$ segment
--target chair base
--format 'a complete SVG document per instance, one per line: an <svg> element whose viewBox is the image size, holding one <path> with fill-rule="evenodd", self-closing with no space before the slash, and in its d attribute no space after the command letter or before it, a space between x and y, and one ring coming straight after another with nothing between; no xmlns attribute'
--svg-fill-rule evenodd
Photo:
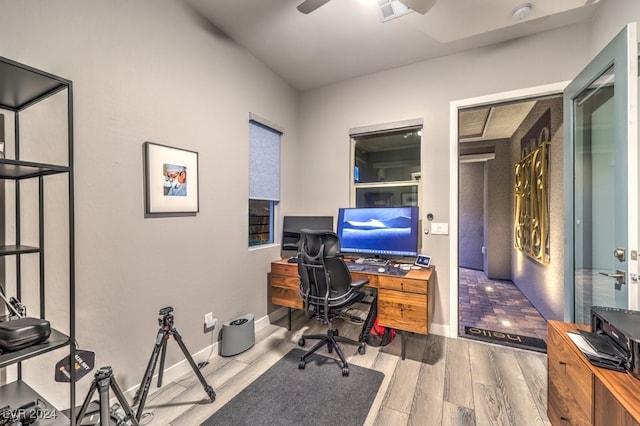
<svg viewBox="0 0 640 426"><path fill-rule="evenodd" d="M306 366L307 358L313 354L322 347L327 346L328 352L331 353L335 350L342 364L342 376L349 376L349 367L342 351L337 342L358 345L358 353L362 355L366 353L366 347L364 342L359 342L355 340L340 336L337 329L333 329L329 328L326 335L318 334L301 336L298 343L301 347L305 346L307 339L319 340L314 346L301 357L299 364L299 369L304 369Z"/></svg>

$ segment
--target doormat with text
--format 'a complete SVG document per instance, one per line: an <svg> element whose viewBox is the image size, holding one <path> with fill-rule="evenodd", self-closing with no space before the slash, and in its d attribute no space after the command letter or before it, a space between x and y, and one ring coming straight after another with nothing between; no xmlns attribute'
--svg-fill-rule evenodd
<svg viewBox="0 0 640 426"><path fill-rule="evenodd" d="M470 338L488 342L498 344L547 353L547 344L543 339L506 332L495 331L474 327L464 326L465 336Z"/></svg>

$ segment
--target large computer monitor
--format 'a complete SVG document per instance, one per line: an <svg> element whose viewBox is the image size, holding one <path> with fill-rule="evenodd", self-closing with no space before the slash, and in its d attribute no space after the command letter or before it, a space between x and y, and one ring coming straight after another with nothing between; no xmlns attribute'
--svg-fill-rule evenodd
<svg viewBox="0 0 640 426"><path fill-rule="evenodd" d="M418 252L419 222L418 207L381 207L379 208L340 208L338 216L337 233L341 243L341 252L370 255L378 257L395 256L416 256Z"/></svg>
<svg viewBox="0 0 640 426"><path fill-rule="evenodd" d="M283 216L283 222L282 245L282 250L288 250L297 251L300 238L300 230L302 229L323 230L334 231L333 220L333 216Z"/></svg>

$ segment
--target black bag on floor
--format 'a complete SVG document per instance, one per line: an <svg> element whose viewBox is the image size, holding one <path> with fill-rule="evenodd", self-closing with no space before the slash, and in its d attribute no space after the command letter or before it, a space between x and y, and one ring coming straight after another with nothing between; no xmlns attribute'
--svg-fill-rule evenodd
<svg viewBox="0 0 640 426"><path fill-rule="evenodd" d="M374 346L376 347L388 345L395 337L396 333L395 329L384 327L379 325L377 319L377 294L372 303L367 317L364 323L359 342L365 342L370 346Z"/></svg>
<svg viewBox="0 0 640 426"><path fill-rule="evenodd" d="M47 340L51 334L51 330L49 321L43 319L27 317L0 322L0 348L1 352L18 350Z"/></svg>

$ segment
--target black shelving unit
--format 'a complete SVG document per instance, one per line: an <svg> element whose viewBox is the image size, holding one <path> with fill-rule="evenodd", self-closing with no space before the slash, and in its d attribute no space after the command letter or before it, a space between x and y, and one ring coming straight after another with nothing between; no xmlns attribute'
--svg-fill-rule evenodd
<svg viewBox="0 0 640 426"><path fill-rule="evenodd" d="M0 158L0 180L15 182L15 240L9 245L0 246L0 256L6 260L15 258L15 296L19 298L24 290L22 265L21 261L23 256L37 256L39 260L39 296L40 304L38 314L40 318L46 318L45 305L46 292L44 239L45 233L45 191L47 176L64 174L68 177L69 277L68 289L69 311L68 335L56 329L56 324L52 321L52 333L47 341L18 351L0 354L0 369L17 363L17 380L0 387L0 407L8 404L14 409L37 398L44 400L31 386L23 381L22 373L22 361L58 349L67 347L72 360L75 356L75 331L74 198L73 153L73 97L71 81L0 56L0 109L14 113L14 132L12 158ZM60 92L66 92L66 112L68 147L66 164L52 164L36 162L21 158L20 142L21 128L20 113ZM38 180L38 245L21 245L21 209L22 193L20 182L32 179ZM49 408L55 408L56 417L39 419L34 425L75 425L75 370L71 368L71 381L69 385L69 418L65 417L60 410L48 404ZM9 145L10 141L5 141L5 154ZM35 316L32 308L28 315ZM53 380L54 364L51 368ZM49 141L42 141L43 147ZM33 191L32 185L29 190Z"/></svg>

